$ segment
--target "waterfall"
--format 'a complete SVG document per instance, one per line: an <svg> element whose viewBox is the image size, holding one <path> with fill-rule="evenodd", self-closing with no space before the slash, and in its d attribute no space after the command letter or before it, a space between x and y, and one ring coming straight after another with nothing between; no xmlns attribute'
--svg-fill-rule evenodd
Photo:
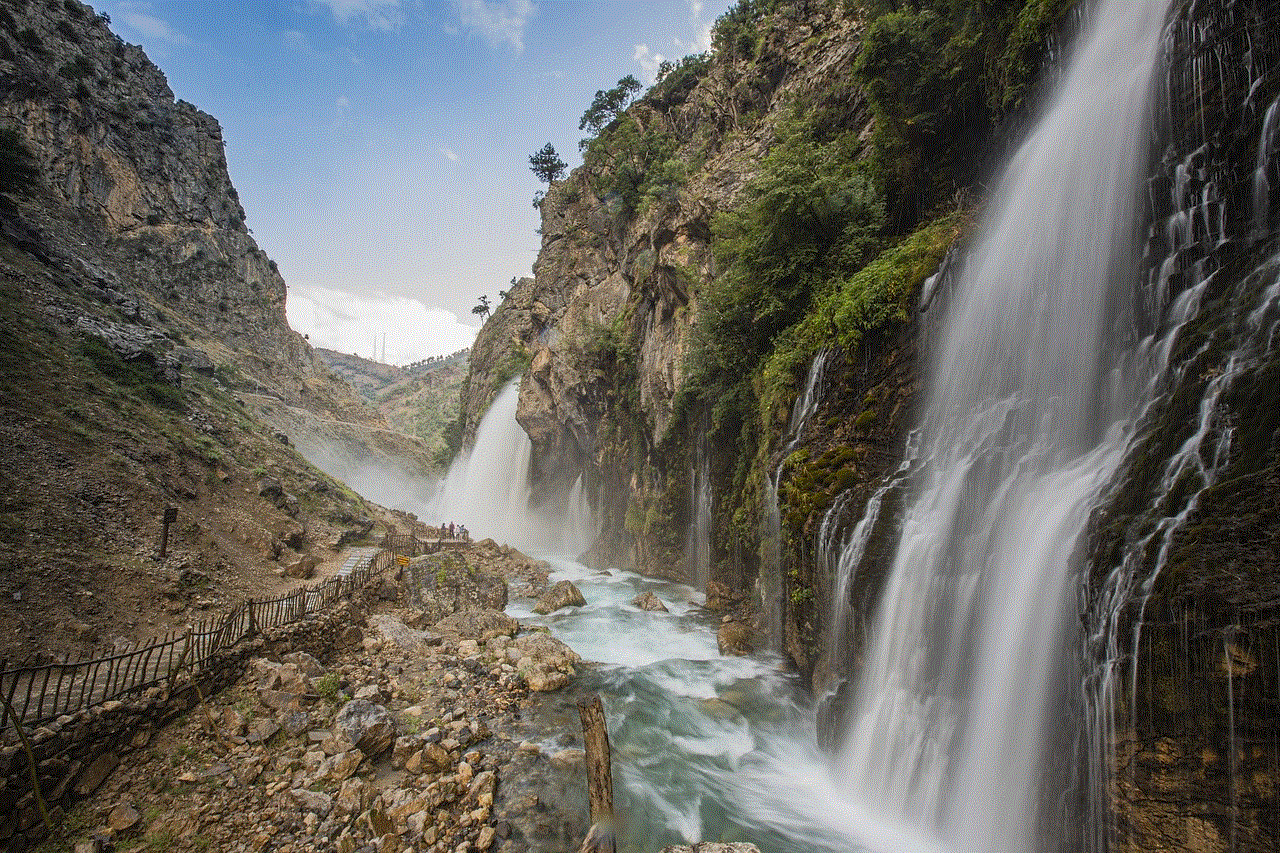
<svg viewBox="0 0 1280 853"><path fill-rule="evenodd" d="M806 425L820 404L821 381L830 350L822 350L814 358L809 367L803 391L794 401L776 466L771 473L766 473L765 492L761 517L761 567L759 575L759 594L762 606L763 632L771 647L778 650L782 644L782 555L781 522L778 492L781 474L788 456L801 442Z"/></svg>
<svg viewBox="0 0 1280 853"><path fill-rule="evenodd" d="M479 425L473 447L456 457L428 509L427 523L460 523L467 527L473 539L488 537L534 553L576 556L591 546L598 532L598 521L585 492L581 474L568 495L544 496L535 508L529 480L532 444L515 419L519 390L518 382L512 382L498 393Z"/></svg>
<svg viewBox="0 0 1280 853"><path fill-rule="evenodd" d="M1036 850L1043 768L1078 626L1071 584L1079 569L1076 549L1087 520L1123 460L1154 377L1131 345L1139 178L1146 163L1149 92L1167 0L1113 0L1099 9L1043 120L1012 159L958 280L928 373L931 392L920 426L920 447L892 567L881 599L843 745L836 758L837 783L851 802L913 846L970 851Z"/></svg>
<svg viewBox="0 0 1280 853"><path fill-rule="evenodd" d="M686 546L686 557L690 571L690 580L695 588L704 591L710 578L711 556L711 543L710 538L713 521L713 498L710 468L710 453L707 437L708 430L704 427L694 445L694 459L690 471L690 499L691 515Z"/></svg>

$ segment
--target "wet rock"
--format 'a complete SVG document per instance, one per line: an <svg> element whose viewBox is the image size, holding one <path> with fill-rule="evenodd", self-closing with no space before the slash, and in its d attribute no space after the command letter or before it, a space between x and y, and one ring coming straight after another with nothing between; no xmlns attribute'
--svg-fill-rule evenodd
<svg viewBox="0 0 1280 853"><path fill-rule="evenodd" d="M668 609L654 593L650 592L646 592L635 597L631 602L632 605L649 612L669 612Z"/></svg>
<svg viewBox="0 0 1280 853"><path fill-rule="evenodd" d="M742 656L753 652L750 627L732 616L725 616L717 632L717 641L719 650L722 655Z"/></svg>
<svg viewBox="0 0 1280 853"><path fill-rule="evenodd" d="M533 608L533 612L544 615L569 606L584 606L586 602L580 591L571 581L563 580L553 585L539 600Z"/></svg>
<svg viewBox="0 0 1280 853"><path fill-rule="evenodd" d="M394 717L382 706L363 699L353 699L340 710L334 721L334 732L344 737L371 758L376 758L390 749L394 740L396 727Z"/></svg>
<svg viewBox="0 0 1280 853"><path fill-rule="evenodd" d="M706 586L705 609L716 612L732 609L735 603L735 598L727 585L716 581L709 581Z"/></svg>

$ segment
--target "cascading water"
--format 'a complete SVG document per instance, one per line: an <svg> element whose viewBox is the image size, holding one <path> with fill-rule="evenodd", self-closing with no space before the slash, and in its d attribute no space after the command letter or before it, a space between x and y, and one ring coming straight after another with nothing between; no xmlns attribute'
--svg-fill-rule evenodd
<svg viewBox="0 0 1280 853"><path fill-rule="evenodd" d="M826 362L830 352L824 349L815 356L809 368L804 388L793 404L777 466L766 477L765 492L761 517L761 563L759 587L763 621L762 630L772 649L779 649L782 643L782 563L781 522L778 491L781 474L788 456L800 443L807 424L821 401L821 383Z"/></svg>
<svg viewBox="0 0 1280 853"><path fill-rule="evenodd" d="M1062 678L1076 616L1069 592L1078 540L1092 509L1123 459L1149 383L1122 346L1130 327L1138 180L1145 163L1149 91L1167 1L1122 2L1100 8L1048 114L1011 162L959 281L935 355L913 486L844 742L835 761L833 783L850 805L838 814L846 829L877 847L1002 851L1037 849L1044 753L1050 747L1052 706L1065 688Z"/></svg>
<svg viewBox="0 0 1280 853"><path fill-rule="evenodd" d="M686 545L686 558L690 571L690 578L696 589L704 590L710 578L711 554L711 531L713 519L713 497L710 468L711 459L708 444L708 428L705 424L694 445L695 456L690 472L690 501L691 515Z"/></svg>
<svg viewBox="0 0 1280 853"><path fill-rule="evenodd" d="M455 459L428 509L428 523L458 522L466 526L474 539L488 537L534 553L576 556L589 548L598 533L596 518L583 486L581 474L568 495L550 496L537 507L531 506L533 497L529 483L532 444L515 419L519 390L518 383L511 383L499 392L479 425L474 446Z"/></svg>

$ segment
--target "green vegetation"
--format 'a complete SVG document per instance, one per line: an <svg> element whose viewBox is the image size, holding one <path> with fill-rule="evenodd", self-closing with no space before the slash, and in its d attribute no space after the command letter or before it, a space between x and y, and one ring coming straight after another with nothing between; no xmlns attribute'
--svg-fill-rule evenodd
<svg viewBox="0 0 1280 853"><path fill-rule="evenodd" d="M882 0L846 0L846 4L869 20L853 76L866 93L876 119L873 147L880 179L894 201L894 221L911 222L923 210L972 181L977 165L972 153L1000 120L1023 106L1032 83L1040 69L1047 40L1076 0L1007 0L991 3L973 3L966 0L921 0L910 5Z"/></svg>
<svg viewBox="0 0 1280 853"><path fill-rule="evenodd" d="M162 370L152 361L140 358L126 361L99 337L90 336L77 348L77 355L104 376L112 381L125 395L138 397L162 408L185 415L187 407L181 390L165 382Z"/></svg>
<svg viewBox="0 0 1280 853"><path fill-rule="evenodd" d="M721 274L700 294L699 317L685 367L688 376L676 408L686 413L700 401L710 405L713 429L737 429L754 410L751 376L773 348L777 337L807 315L815 295L834 289L832 284L850 277L865 263L879 241L884 217L884 202L858 157L858 141L850 131L824 139L823 129L795 113L778 128L778 140L747 187L745 204L721 215L714 222L713 250Z"/></svg>

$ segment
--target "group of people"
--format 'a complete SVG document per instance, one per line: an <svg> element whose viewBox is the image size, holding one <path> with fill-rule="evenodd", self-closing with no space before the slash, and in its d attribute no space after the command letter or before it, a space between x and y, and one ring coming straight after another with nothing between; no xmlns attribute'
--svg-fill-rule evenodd
<svg viewBox="0 0 1280 853"><path fill-rule="evenodd" d="M440 527L441 538L455 539L461 539L465 541L469 540L469 533L464 525L455 525L453 521L446 524L442 524Z"/></svg>

